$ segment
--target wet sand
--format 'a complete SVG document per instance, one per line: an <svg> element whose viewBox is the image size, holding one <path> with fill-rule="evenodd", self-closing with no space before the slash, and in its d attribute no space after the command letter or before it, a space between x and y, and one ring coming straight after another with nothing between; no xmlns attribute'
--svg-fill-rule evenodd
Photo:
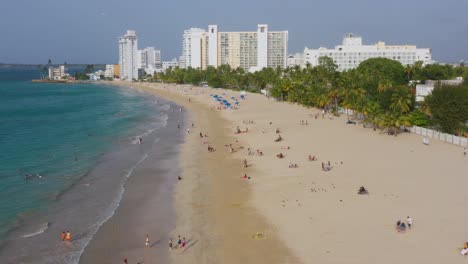
<svg viewBox="0 0 468 264"><path fill-rule="evenodd" d="M230 124L219 113L211 111L209 106L202 103L188 102L186 97L160 90L147 89L138 86L145 91L157 95L183 106L188 118L185 124L181 123L179 133L186 135L179 158L182 181L176 181L176 190L172 193L174 202L159 198L158 191L148 185L161 185L148 171L137 169L127 184L126 191L120 206L116 213L99 231L82 256L80 263L115 263L127 257L129 262L162 263L297 263L285 246L280 243L273 226L266 221L249 202L251 195L248 181L241 181L239 177L246 173L241 160L228 154L223 144L236 141L230 134ZM185 249L175 249L169 252L168 243L170 236L176 246L178 235L185 237L187 242ZM144 248L144 236L151 229L150 237L155 237L157 243L150 249ZM160 214L168 206L175 206L175 217L167 217ZM206 141L217 150L208 153ZM148 163L159 162L158 157L149 158ZM207 138L201 139L198 132L208 134ZM121 85L135 87L133 84L123 83ZM185 133L187 128L191 130L190 134ZM255 237L258 232L262 234Z"/></svg>
<svg viewBox="0 0 468 264"><path fill-rule="evenodd" d="M184 123L185 113L175 112L178 107L172 105L173 112L168 112L167 126L144 138L142 145L138 144L134 146L141 149L141 153L148 153L144 160L134 168L125 185L125 192L115 214L106 222L100 228L84 251L79 263L120 263L127 257L130 263L167 263L169 259L167 248L168 233L175 228L175 212L173 206L173 192L177 177L180 173L179 160L179 150L184 138L183 134L178 133L177 122ZM150 238L150 249L145 249L145 239L147 233ZM125 171L120 173L130 173Z"/></svg>

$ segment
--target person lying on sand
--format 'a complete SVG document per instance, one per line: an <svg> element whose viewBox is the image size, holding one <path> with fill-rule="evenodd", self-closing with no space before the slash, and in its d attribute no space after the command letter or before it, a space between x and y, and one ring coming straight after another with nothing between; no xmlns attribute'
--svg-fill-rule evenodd
<svg viewBox="0 0 468 264"><path fill-rule="evenodd" d="M288 146L282 146L281 149L285 149L289 150L291 148Z"/></svg>
<svg viewBox="0 0 468 264"><path fill-rule="evenodd" d="M263 156L263 152L259 150L257 150L257 155L259 156Z"/></svg>
<svg viewBox="0 0 468 264"><path fill-rule="evenodd" d="M358 194L363 195L368 195L369 193L367 189L363 186L361 186L358 191Z"/></svg>
<svg viewBox="0 0 468 264"><path fill-rule="evenodd" d="M213 152L216 150L214 148L209 145L208 146L208 150L209 152Z"/></svg>
<svg viewBox="0 0 468 264"><path fill-rule="evenodd" d="M308 157L309 161L316 161L317 159L315 155L311 156L313 155L309 155Z"/></svg>
<svg viewBox="0 0 468 264"><path fill-rule="evenodd" d="M247 168L248 167L248 163L246 159L245 158L243 162L244 164L244 168Z"/></svg>
<svg viewBox="0 0 468 264"><path fill-rule="evenodd" d="M329 164L331 163L326 164L322 162L322 170L325 171L330 171L332 168L333 167Z"/></svg>
<svg viewBox="0 0 468 264"><path fill-rule="evenodd" d="M245 173L244 176L241 177L241 179L251 179L251 177L246 175Z"/></svg>
<svg viewBox="0 0 468 264"><path fill-rule="evenodd" d="M284 158L284 155L281 153L277 154L276 156L281 159Z"/></svg>
<svg viewBox="0 0 468 264"><path fill-rule="evenodd" d="M277 139L276 138L275 142L279 142L282 141L282 138L280 134Z"/></svg>

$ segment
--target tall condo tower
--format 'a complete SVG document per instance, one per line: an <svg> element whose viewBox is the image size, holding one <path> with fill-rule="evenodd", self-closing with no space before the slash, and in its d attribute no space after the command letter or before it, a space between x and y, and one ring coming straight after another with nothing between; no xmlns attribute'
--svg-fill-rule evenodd
<svg viewBox="0 0 468 264"><path fill-rule="evenodd" d="M123 80L131 81L134 79L138 79L138 49L136 32L133 30L128 30L124 36L119 38L119 56L120 74L120 78Z"/></svg>

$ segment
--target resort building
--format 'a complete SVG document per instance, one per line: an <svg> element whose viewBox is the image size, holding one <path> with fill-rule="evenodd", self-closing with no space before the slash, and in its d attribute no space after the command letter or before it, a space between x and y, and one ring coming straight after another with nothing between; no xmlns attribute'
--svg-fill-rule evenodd
<svg viewBox="0 0 468 264"><path fill-rule="evenodd" d="M107 78L118 78L120 73L120 68L118 64L117 65L113 64L107 64L104 73L104 77Z"/></svg>
<svg viewBox="0 0 468 264"><path fill-rule="evenodd" d="M59 80L63 79L67 77L65 65L61 65L58 67L49 67L48 70L48 78L51 80Z"/></svg>
<svg viewBox="0 0 468 264"><path fill-rule="evenodd" d="M257 31L245 32L221 32L217 25L208 25L208 31L198 28L194 28L184 31L182 58L180 62L181 69L189 67L205 69L209 66L217 67L225 64L229 65L233 68L242 68L249 71L261 70L266 67L286 67L287 63L288 35L288 31L268 31L268 25L262 24L257 26Z"/></svg>
<svg viewBox="0 0 468 264"><path fill-rule="evenodd" d="M310 49L306 47L304 50L304 66L308 63L312 66L318 65L318 58L326 56L331 57L338 66L338 70L342 71L357 68L361 62L371 58L386 58L399 61L404 65L411 65L418 61L422 61L424 65L432 63L432 54L431 49L425 48L418 48L414 45L386 45L385 42L379 42L373 45L363 45L361 37L351 34L347 34L343 39L342 45L337 46L333 49L329 49L322 47L318 49Z"/></svg>
<svg viewBox="0 0 468 264"><path fill-rule="evenodd" d="M160 68L161 66L161 51L157 50L153 47L148 47L142 50L138 50L138 68Z"/></svg>
<svg viewBox="0 0 468 264"><path fill-rule="evenodd" d="M133 30L128 30L124 36L119 38L119 56L120 74L120 78L123 80L131 81L134 79L138 79L138 49L136 32Z"/></svg>
<svg viewBox="0 0 468 264"><path fill-rule="evenodd" d="M163 61L162 64L162 69L164 72L168 69L170 68L174 68L179 67L179 61L178 63L177 58L175 58L170 61Z"/></svg>
<svg viewBox="0 0 468 264"><path fill-rule="evenodd" d="M425 84L417 84L416 87L416 94L415 98L416 102L419 102L424 101L425 97L431 94L435 87L440 86L438 85L449 86L457 86L463 84L464 80L463 77L457 77L457 78L450 80L436 80L438 81L431 80L427 80L426 79Z"/></svg>
<svg viewBox="0 0 468 264"><path fill-rule="evenodd" d="M182 57L180 63L181 68L186 68L190 67L195 68L204 68L207 66L202 67L202 62L204 61L206 64L206 58L203 61L202 57L202 44L206 46L206 32L204 29L196 28L192 28L188 30L185 30L183 35L182 52Z"/></svg>
<svg viewBox="0 0 468 264"><path fill-rule="evenodd" d="M305 66L304 59L304 53L296 53L288 56L287 61L287 67L291 67L298 66L303 67Z"/></svg>

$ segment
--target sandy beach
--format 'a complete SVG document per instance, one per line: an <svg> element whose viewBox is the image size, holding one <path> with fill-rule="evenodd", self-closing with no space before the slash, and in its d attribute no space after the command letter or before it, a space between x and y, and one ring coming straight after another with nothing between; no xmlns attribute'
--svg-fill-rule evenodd
<svg viewBox="0 0 468 264"><path fill-rule="evenodd" d="M165 84L121 83L123 85L145 90L184 106L189 116L186 127L181 128L181 133L186 133L180 156L182 180L177 183L174 194L175 227L168 235L176 242L178 234L187 238L187 246L183 249L172 250L169 254L172 263L427 263L463 263L464 257L458 253L468 237L466 226L468 211L464 201L468 199L467 185L468 157L463 156L463 148L432 140L429 146L423 145L421 136L405 133L394 137L356 125L346 124L346 116L329 118L329 115L314 117L320 110L270 100L260 94L247 94L246 100L239 100L239 92L216 89ZM213 107L218 105L211 95L215 94L239 101L239 110L219 110ZM406 222L407 215L413 219L413 227L403 232L397 232L395 224L399 220ZM360 185L369 191L368 195L357 195ZM322 162L330 163L331 171L322 171ZM137 254L143 254L145 248L133 249ZM309 161L308 155L316 155L317 161ZM237 126L246 133L235 134ZM144 263L158 263L155 257ZM279 134L284 139L280 142L274 142ZM167 245L168 241L162 241L162 249ZM297 164L297 168L290 168L289 164ZM208 145L216 150L208 152ZM307 125L301 124L301 120L307 120ZM147 209L148 214L158 213ZM244 158L249 166L244 168ZM241 178L245 173L250 179ZM264 155L256 155L258 149ZM285 158L277 157L281 152Z"/></svg>

